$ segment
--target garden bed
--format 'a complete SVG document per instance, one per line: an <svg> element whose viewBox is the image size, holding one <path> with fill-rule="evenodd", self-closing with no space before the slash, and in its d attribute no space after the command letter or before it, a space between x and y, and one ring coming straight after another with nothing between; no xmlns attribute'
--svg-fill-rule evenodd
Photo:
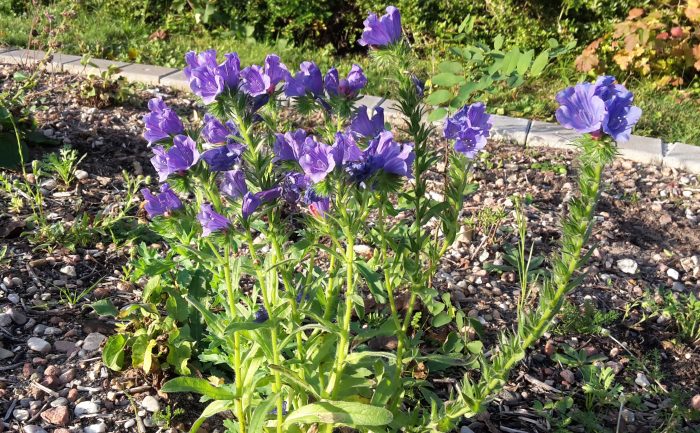
<svg viewBox="0 0 700 433"><path fill-rule="evenodd" d="M668 303L663 297L700 293L700 183L697 176L666 168L617 160L604 175L607 184L596 214L597 221L592 239L595 245L584 286L571 296L553 332L513 371L507 387L489 407L488 413L462 423L474 432L521 431L550 431L584 404L583 379L577 367L597 359L611 368L628 401L621 412L618 400L595 406L593 418L578 418L567 428L583 432L583 422L596 422L607 429L634 432L669 431L692 432L700 426L692 417L691 398L700 394L700 354L698 344L680 340L677 331L679 316L670 317L658 314ZM137 302L142 288L129 282L127 263L134 247L141 242L159 243L144 227L144 216L136 207L112 230L89 232L87 238L58 235L38 240L24 223L29 211L11 212L9 198L3 194L0 218L0 243L9 247L0 267L3 278L0 377L0 412L9 431L41 432L81 426L85 432L157 430L156 421L186 431L200 410L192 411L196 396L159 393L159 387L172 373L160 371L147 375L137 368L115 373L102 365L100 344L114 330L113 322L99 318L88 305L98 299L110 298L117 307ZM503 264L508 245L517 245L513 228L513 195L526 196L530 238L537 254L546 255L558 240L563 205L575 190L573 152L550 149L534 149L492 142L474 165L479 189L463 206L463 230L442 263L434 283L439 292L450 293L453 303L483 324L486 347L495 340L499 331L513 327L518 286L513 271L493 268ZM75 227L80 215L117 211L126 198L123 170L134 176L155 174L149 160L151 153L141 135L147 98L158 94L185 119L197 111L194 100L167 89L134 89L130 103L100 109L86 105L73 91L83 78L62 74L42 75L31 100L38 101L36 118L43 133L84 153L77 182L65 190L55 182L44 187L50 222ZM433 382L437 390L452 390L461 377L415 369L414 374ZM572 396L573 407L561 412L536 410L536 401L559 400ZM0 67L1 86L9 86L14 67ZM563 358L567 346L586 355L581 359ZM58 149L34 147L32 160ZM220 418L210 419L205 430L220 429ZM395 341L373 341L377 351ZM168 419L179 408L186 413Z"/></svg>

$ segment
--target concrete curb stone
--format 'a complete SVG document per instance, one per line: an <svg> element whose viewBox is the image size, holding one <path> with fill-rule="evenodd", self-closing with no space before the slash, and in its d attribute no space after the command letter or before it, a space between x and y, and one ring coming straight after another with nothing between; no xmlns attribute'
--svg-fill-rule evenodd
<svg viewBox="0 0 700 433"><path fill-rule="evenodd" d="M700 173L700 146L695 146L682 143L670 143L668 153L663 157L662 164L668 167L690 171L696 173Z"/></svg>
<svg viewBox="0 0 700 433"><path fill-rule="evenodd" d="M172 73L164 76L160 78L160 82L159 84L183 91L190 91L189 84L183 70L177 70Z"/></svg>
<svg viewBox="0 0 700 433"><path fill-rule="evenodd" d="M565 149L570 150L576 147L571 143L582 135L571 130L564 128L558 124L533 120L531 124L527 137L526 144L527 147L550 147L560 149Z"/></svg>
<svg viewBox="0 0 700 433"><path fill-rule="evenodd" d="M178 69L153 65L141 64L131 64L120 68L118 75L123 77L132 82L138 82L150 85L159 85L162 77L168 76L173 73L178 71Z"/></svg>
<svg viewBox="0 0 700 433"><path fill-rule="evenodd" d="M64 65L64 70L71 73L85 76L94 75L98 75L102 72L107 70L112 65L118 68L122 68L132 64L127 62L113 61L101 59L90 59L90 64L83 66L79 58L78 60L68 63Z"/></svg>

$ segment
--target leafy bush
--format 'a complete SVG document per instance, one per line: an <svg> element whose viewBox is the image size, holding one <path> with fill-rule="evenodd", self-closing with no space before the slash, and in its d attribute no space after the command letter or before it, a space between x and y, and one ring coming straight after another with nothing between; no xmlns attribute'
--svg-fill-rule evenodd
<svg viewBox="0 0 700 433"><path fill-rule="evenodd" d="M595 40L587 46L576 60L577 69L584 72L590 71L615 73L622 72L638 76L654 76L658 85L681 85L690 82L700 71L700 0L687 0L682 2L662 3L659 7L646 10L639 8L631 9L626 20L615 25L613 31Z"/></svg>

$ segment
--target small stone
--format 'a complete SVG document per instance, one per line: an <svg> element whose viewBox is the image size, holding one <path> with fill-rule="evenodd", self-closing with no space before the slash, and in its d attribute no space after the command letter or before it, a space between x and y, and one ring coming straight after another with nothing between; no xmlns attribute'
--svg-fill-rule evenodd
<svg viewBox="0 0 700 433"><path fill-rule="evenodd" d="M637 373L636 380L635 378L635 383L639 386L643 388L646 388L650 386L650 383L646 376L642 373Z"/></svg>
<svg viewBox="0 0 700 433"><path fill-rule="evenodd" d="M54 400L50 403L51 407L54 407L67 406L69 403L68 399L64 397L60 397Z"/></svg>
<svg viewBox="0 0 700 433"><path fill-rule="evenodd" d="M97 332L93 332L86 337L83 342L82 349L88 352L94 351L99 349L102 342L106 339L105 335Z"/></svg>
<svg viewBox="0 0 700 433"><path fill-rule="evenodd" d="M160 410L160 406L158 401L155 397L148 395L142 400L141 405L143 408L150 412L156 412Z"/></svg>
<svg viewBox="0 0 700 433"><path fill-rule="evenodd" d="M56 180L52 179L47 179L47 180L41 183L40 186L42 188L49 191L53 190L57 187L57 183Z"/></svg>
<svg viewBox="0 0 700 433"><path fill-rule="evenodd" d="M12 412L14 419L20 422L24 422L28 420L30 417L29 411L25 409L19 408L17 408Z"/></svg>
<svg viewBox="0 0 700 433"><path fill-rule="evenodd" d="M9 314L5 313L0 313L0 327L4 327L3 328L7 327L13 322L12 318Z"/></svg>
<svg viewBox="0 0 700 433"><path fill-rule="evenodd" d="M15 354L11 351L8 350L1 347L0 348L0 360L6 359L9 358L14 357Z"/></svg>
<svg viewBox="0 0 700 433"><path fill-rule="evenodd" d="M560 374L563 380L570 384L572 384L576 381L574 373L570 370L566 369L560 372Z"/></svg>
<svg viewBox="0 0 700 433"><path fill-rule="evenodd" d="M9 301L13 304L19 304L20 302L20 298L18 294L14 293L10 293L7 297Z"/></svg>
<svg viewBox="0 0 700 433"><path fill-rule="evenodd" d="M48 423L54 425L65 426L69 423L70 419L70 412L68 406L59 406L47 410L41 413L41 418Z"/></svg>
<svg viewBox="0 0 700 433"><path fill-rule="evenodd" d="M631 411L627 409L623 409L620 414L620 415L628 425L635 421L635 417L634 412Z"/></svg>
<svg viewBox="0 0 700 433"><path fill-rule="evenodd" d="M697 394L693 396L691 400L691 408L697 411L700 411L700 394Z"/></svg>
<svg viewBox="0 0 700 433"><path fill-rule="evenodd" d="M48 433L44 429L39 426L35 425L25 425L23 428L23 433Z"/></svg>
<svg viewBox="0 0 700 433"><path fill-rule="evenodd" d="M45 369L44 374L47 376L57 376L61 374L61 369L54 365L50 365Z"/></svg>
<svg viewBox="0 0 700 433"><path fill-rule="evenodd" d="M76 277L77 273L76 275L75 267L71 265L66 265L60 269L60 272L70 277Z"/></svg>
<svg viewBox="0 0 700 433"><path fill-rule="evenodd" d="M59 376L59 382L64 385L69 383L76 378L76 371L74 368L70 368Z"/></svg>
<svg viewBox="0 0 700 433"><path fill-rule="evenodd" d="M79 180L83 180L89 177L89 173L83 170L76 170L74 174L75 178Z"/></svg>
<svg viewBox="0 0 700 433"><path fill-rule="evenodd" d="M51 344L45 340L41 338L36 337L32 337L27 340L27 345L29 349L37 352L45 354L51 352Z"/></svg>
<svg viewBox="0 0 700 433"><path fill-rule="evenodd" d="M672 268L668 268L666 272L667 276L674 280L678 280L679 276L679 272L676 270Z"/></svg>
<svg viewBox="0 0 700 433"><path fill-rule="evenodd" d="M68 393L66 397L70 402L74 402L78 399L79 395L78 389L72 388L68 391Z"/></svg>
<svg viewBox="0 0 700 433"><path fill-rule="evenodd" d="M372 253L372 248L367 245L359 244L358 245L354 245L353 249L356 254L363 257L368 258L366 257L371 257Z"/></svg>
<svg viewBox="0 0 700 433"><path fill-rule="evenodd" d="M85 401L78 403L75 407L74 414L79 417L83 415L94 414L99 412L99 406L97 403L90 401Z"/></svg>
<svg viewBox="0 0 700 433"><path fill-rule="evenodd" d="M474 433L474 431L468 427L466 426L462 426L460 430L460 433Z"/></svg>
<svg viewBox="0 0 700 433"><path fill-rule="evenodd" d="M25 314L20 311L19 309L15 308L11 308L6 310L6 312L12 319L17 325L24 325L26 324L28 320Z"/></svg>
<svg viewBox="0 0 700 433"><path fill-rule="evenodd" d="M47 327L46 325L42 324L37 324L32 331L33 335L38 336L42 336L44 333Z"/></svg>
<svg viewBox="0 0 700 433"><path fill-rule="evenodd" d="M126 429L128 429L134 426L135 426L136 422L134 419L130 419L126 421L123 426Z"/></svg>
<svg viewBox="0 0 700 433"><path fill-rule="evenodd" d="M62 340L58 340L54 342L54 347L57 352L66 353L71 353L75 351L76 347L75 343L68 341Z"/></svg>
<svg viewBox="0 0 700 433"><path fill-rule="evenodd" d="M88 426L83 429L83 433L105 433L106 431L106 424L103 422L99 422L101 423L93 424Z"/></svg>
<svg viewBox="0 0 700 433"><path fill-rule="evenodd" d="M671 290L678 292L683 292L686 290L685 286L682 282L676 281L672 284Z"/></svg>
<svg viewBox="0 0 700 433"><path fill-rule="evenodd" d="M620 270L624 273L629 274L635 274L638 268L638 266L637 262L631 259L627 258L625 259L621 259L617 261L617 265Z"/></svg>

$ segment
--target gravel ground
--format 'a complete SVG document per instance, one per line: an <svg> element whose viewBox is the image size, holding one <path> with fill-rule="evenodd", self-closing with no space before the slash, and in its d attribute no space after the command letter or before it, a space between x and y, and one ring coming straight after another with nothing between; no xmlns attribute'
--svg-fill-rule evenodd
<svg viewBox="0 0 700 433"><path fill-rule="evenodd" d="M663 302L658 290L667 289L676 294L700 293L700 185L697 176L675 170L617 160L605 173L606 186L596 216L598 222L593 234L594 249L583 286L570 297L570 313L559 316L560 324L513 370L510 382L482 417L466 421L461 433L554 431L555 423L534 410L534 401L554 400L570 394L579 403L583 402L582 379L579 370L550 358L567 346L597 356L616 373L615 380L634 401L620 411L618 403L596 409L596 421L612 432L620 422L620 432L700 432L700 424L681 415L670 428L674 405L689 412L691 405L700 406L700 353L697 343L680 342L673 317L648 317L640 301ZM31 245L27 239L26 214L11 213L7 197L0 196L0 244L9 246L6 259L0 262L0 410L0 430L36 433L151 431L161 430L152 415L167 406L184 408L186 413L173 419L172 431L186 430L196 414L194 397L180 394L177 399L158 393L163 373L146 375L136 370L114 373L101 364L101 344L114 328L114 324L97 318L87 304L108 296L118 306L137 301L140 290L126 281L123 267L128 262L130 246L114 247L106 236L73 250L63 245ZM514 272L496 272L491 266L502 265L506 246L517 243L512 231L514 194L528 196L529 241L534 243L536 254L546 254L555 246L559 235L558 226L567 198L575 192L575 153L550 149L527 149L507 144L491 143L487 155L474 165L479 191L465 203L465 220L473 218L482 224L465 224L457 242L448 253L435 280L436 287L452 294L453 303L483 324L485 341L492 342L501 330L513 328L518 289ZM70 144L87 156L82 163L77 187L63 190L55 183L45 185L49 219L72 225L81 213L113 212L124 199L123 169L135 174L153 175L145 140L140 137L146 98L159 93L185 117L194 116L194 101L167 89L133 88L131 100L119 106L97 109L75 97L79 78L67 75L42 76L33 96L39 128L48 137ZM605 324L611 337L569 329L565 325L589 307L615 315ZM501 221L493 231L484 225L485 215L477 216L486 207ZM13 68L0 66L0 89L10 88ZM91 288L74 306L66 302L66 293L78 293ZM223 431L219 420L204 425L208 431ZM35 158L56 148L42 147L32 149ZM568 431L584 431L578 421ZM447 389L456 381L447 379Z"/></svg>

